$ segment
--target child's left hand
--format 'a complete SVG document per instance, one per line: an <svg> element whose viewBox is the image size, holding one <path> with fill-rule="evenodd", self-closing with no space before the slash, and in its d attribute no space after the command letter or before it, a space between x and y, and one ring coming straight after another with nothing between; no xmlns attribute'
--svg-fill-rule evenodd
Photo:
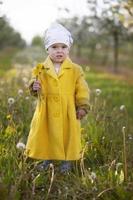
<svg viewBox="0 0 133 200"><path fill-rule="evenodd" d="M86 114L86 111L83 109L78 109L76 113L77 119L81 120Z"/></svg>

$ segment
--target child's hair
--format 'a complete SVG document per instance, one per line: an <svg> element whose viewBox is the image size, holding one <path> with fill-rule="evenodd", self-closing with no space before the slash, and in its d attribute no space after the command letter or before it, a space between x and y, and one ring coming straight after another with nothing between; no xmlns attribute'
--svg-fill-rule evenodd
<svg viewBox="0 0 133 200"><path fill-rule="evenodd" d="M52 24L45 32L44 37L44 43L45 49L47 49L52 45L56 43L61 43L66 44L69 48L72 45L73 41L71 34L65 27L58 23L56 23Z"/></svg>

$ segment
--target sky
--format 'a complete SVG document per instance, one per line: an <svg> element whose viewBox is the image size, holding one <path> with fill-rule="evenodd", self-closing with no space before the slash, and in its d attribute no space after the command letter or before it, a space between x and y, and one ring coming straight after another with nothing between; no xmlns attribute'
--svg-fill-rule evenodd
<svg viewBox="0 0 133 200"><path fill-rule="evenodd" d="M0 6L0 16L6 15L7 19L8 19L11 26L13 26L16 31L20 32L21 35L23 39L25 39L29 44L35 35L40 35L41 37L48 26L52 23L56 21L57 18L68 17L70 17L74 15L81 16L87 14L88 10L86 2L86 0L0 0L3 2ZM66 8L70 10L70 12L68 13L61 9L59 11L59 8Z"/></svg>

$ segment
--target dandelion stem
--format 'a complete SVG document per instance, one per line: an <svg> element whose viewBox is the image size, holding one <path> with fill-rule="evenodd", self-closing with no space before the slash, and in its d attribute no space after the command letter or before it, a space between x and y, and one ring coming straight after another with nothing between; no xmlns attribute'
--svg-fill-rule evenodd
<svg viewBox="0 0 133 200"><path fill-rule="evenodd" d="M104 190L97 195L97 199L98 198L104 194L104 193L109 191L114 189L112 188L108 188Z"/></svg>
<svg viewBox="0 0 133 200"><path fill-rule="evenodd" d="M45 199L46 200L47 200L50 193L51 189L54 179L54 173L55 175L54 170L54 165L52 164L50 164L50 169L52 169L51 180L50 179L50 184L47 195Z"/></svg>
<svg viewBox="0 0 133 200"><path fill-rule="evenodd" d="M124 167L124 171L125 181L127 181L127 164L126 151L126 144L125 131L125 127L122 128L123 138L123 159Z"/></svg>

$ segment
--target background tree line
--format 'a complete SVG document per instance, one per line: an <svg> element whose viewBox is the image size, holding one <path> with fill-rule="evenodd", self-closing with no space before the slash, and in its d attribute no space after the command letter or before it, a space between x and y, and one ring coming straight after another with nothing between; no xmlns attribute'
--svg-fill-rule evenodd
<svg viewBox="0 0 133 200"><path fill-rule="evenodd" d="M70 17L71 15L70 11L66 8L62 8L68 14L68 18L62 18L58 19L59 22L67 27L72 33L74 40L74 44L72 48L72 53L73 57L83 63L88 63L95 66L105 66L113 69L114 73L118 71L118 66L124 67L128 67L132 68L133 62L132 56L133 48L132 44L133 40L133 19L132 21L133 13L133 4L132 0L117 0L111 1L107 0L103 0L103 5L100 7L97 0L87 0L88 12L81 17L76 16ZM21 35L12 28L9 23L5 16L0 18L0 50L10 46L14 47L18 47L22 48L26 46L26 42L22 39ZM39 55L40 49L35 48L37 47L41 48L41 54L44 53L42 36L38 35L32 38L31 46L30 53L30 58L26 59L31 61L33 63L35 58L37 61L37 57L42 59L42 55ZM19 53L19 61L21 56L24 63L24 52L22 56ZM26 51L26 57L28 54ZM31 58L31 54L33 58Z"/></svg>
<svg viewBox="0 0 133 200"><path fill-rule="evenodd" d="M1 50L7 47L15 47L22 48L26 46L26 43L24 39L22 39L21 34L18 32L14 30L14 29L9 23L6 17L5 16L1 16L3 17L0 17L0 50Z"/></svg>
<svg viewBox="0 0 133 200"><path fill-rule="evenodd" d="M124 1L119 0L111 1L107 0L103 0L103 4L101 8L99 8L98 0L87 0L88 12L82 17L75 16L70 18L70 11L66 8L63 9L68 13L68 18L62 18L57 20L69 29L72 33L74 40L74 45L72 49L72 55L77 58L81 60L81 63L89 61L89 63L96 65L107 66L113 69L114 72L118 72L118 66L124 67L128 66L132 67L133 63L132 56L133 48L132 44L133 40L133 19L132 21L133 13L133 1L122 0ZM39 36L35 36L32 41L31 45L35 46L38 45L42 46L43 42Z"/></svg>

